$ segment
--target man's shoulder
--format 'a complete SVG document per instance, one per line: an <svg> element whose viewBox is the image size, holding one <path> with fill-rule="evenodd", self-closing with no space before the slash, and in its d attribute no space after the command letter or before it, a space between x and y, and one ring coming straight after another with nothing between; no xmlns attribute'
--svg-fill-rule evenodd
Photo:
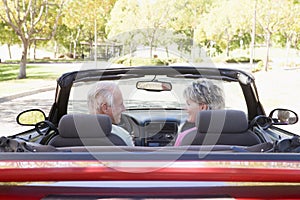
<svg viewBox="0 0 300 200"><path fill-rule="evenodd" d="M113 124L112 127L112 133L119 136L124 140L125 140L125 143L129 146L134 146L134 143L131 136L128 131L121 127Z"/></svg>
<svg viewBox="0 0 300 200"><path fill-rule="evenodd" d="M112 131L113 133L117 132L121 132L128 133L128 131L127 131L123 128L117 125L113 124L112 125Z"/></svg>

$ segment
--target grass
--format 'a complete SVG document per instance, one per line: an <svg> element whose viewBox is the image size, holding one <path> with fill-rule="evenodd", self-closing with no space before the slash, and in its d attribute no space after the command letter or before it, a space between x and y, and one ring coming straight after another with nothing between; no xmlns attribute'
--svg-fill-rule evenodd
<svg viewBox="0 0 300 200"><path fill-rule="evenodd" d="M25 79L39 79L46 80L44 79L50 80L54 80L61 75L62 72L55 67L55 68L50 67L52 66L32 66L28 65L26 68L26 72L27 78ZM17 79L19 72L19 65L17 64L0 64L0 81L4 81L17 80Z"/></svg>

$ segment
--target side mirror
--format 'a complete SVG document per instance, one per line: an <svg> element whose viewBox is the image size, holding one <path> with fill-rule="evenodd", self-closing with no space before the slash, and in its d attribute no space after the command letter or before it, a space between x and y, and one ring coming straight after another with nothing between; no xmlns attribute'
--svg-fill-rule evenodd
<svg viewBox="0 0 300 200"><path fill-rule="evenodd" d="M275 125L289 125L296 124L298 121L298 116L294 111L286 109L284 109L278 108L280 109L275 109L270 112L269 117L272 118L274 126Z"/></svg>
<svg viewBox="0 0 300 200"><path fill-rule="evenodd" d="M46 116L44 112L42 110L38 109L32 109L21 112L17 117L16 120L18 124L25 126L34 126L39 122L46 120Z"/></svg>

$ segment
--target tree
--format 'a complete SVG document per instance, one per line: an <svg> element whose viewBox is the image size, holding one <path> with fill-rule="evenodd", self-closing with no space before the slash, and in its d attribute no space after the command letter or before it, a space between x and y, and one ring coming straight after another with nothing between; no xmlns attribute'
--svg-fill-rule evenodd
<svg viewBox="0 0 300 200"><path fill-rule="evenodd" d="M73 53L76 58L76 51L79 40L85 40L87 39L91 47L93 41L97 40L97 36L98 36L100 32L101 40L105 39L105 27L111 11L114 5L116 0L73 0L68 5L65 13L65 17L63 19L63 24L67 26L70 31L69 34L70 41L73 45Z"/></svg>
<svg viewBox="0 0 300 200"><path fill-rule="evenodd" d="M67 0L55 0L51 1L45 0L20 0L12 1L2 0L0 4L0 18L15 31L21 41L23 45L22 57L21 57L19 74L18 77L20 79L26 78L26 73L27 55L29 47L34 41L43 40L50 40L54 35L57 27L58 21L61 15L62 8ZM47 26L51 28L51 33L42 37L41 33Z"/></svg>
<svg viewBox="0 0 300 200"><path fill-rule="evenodd" d="M66 49L70 49L70 42L69 35L71 35L72 30L69 28L63 23L58 25L56 33L51 42L53 42L54 52L54 58L57 58L59 53L65 53L66 51Z"/></svg>
<svg viewBox="0 0 300 200"><path fill-rule="evenodd" d="M296 43L298 36L299 38L300 22L300 6L299 4L292 1L287 1L281 9L284 9L283 16L282 20L283 18L284 22L281 27L278 34L280 34L281 38L285 41L282 41L284 44L286 48L286 64L288 64L288 62L289 52L292 45L294 43L296 49L298 45L295 45L295 41Z"/></svg>
<svg viewBox="0 0 300 200"><path fill-rule="evenodd" d="M214 1L215 0L177 0L174 4L174 9L171 14L171 20L169 24L176 32L181 33L187 35L185 36L191 40L187 43L185 43L185 50L187 50L191 52L193 58L194 58L193 51L191 51L191 47L193 49L196 47L197 43L195 39L196 33L195 35L195 31L198 25L202 20L201 16L209 10Z"/></svg>
<svg viewBox="0 0 300 200"><path fill-rule="evenodd" d="M11 53L11 49L10 47L15 44L19 44L20 42L20 41L17 36L14 32L12 28L5 23L3 22L1 22L0 25L0 33L1 31L0 38L0 44L6 44L8 49L10 60L12 57Z"/></svg>
<svg viewBox="0 0 300 200"><path fill-rule="evenodd" d="M229 56L231 44L237 36L240 37L249 32L251 27L251 20L249 10L249 2L248 0L223 0L215 3L209 11L208 13L202 15L201 21L198 25L196 30L196 34L195 38L197 42L201 43L203 41L215 41L212 43L216 43L216 45L221 47L226 50L226 55Z"/></svg>
<svg viewBox="0 0 300 200"><path fill-rule="evenodd" d="M119 42L123 43L125 47L125 51L128 49L130 55L132 55L133 51L136 47L137 46L137 42L139 35L138 26L138 22L139 18L137 17L139 14L139 5L137 0L118 0L111 11L110 19L109 19L106 27L106 31L108 39Z"/></svg>
<svg viewBox="0 0 300 200"><path fill-rule="evenodd" d="M266 55L264 67L265 67L265 71L268 71L269 55L270 48L271 42L271 38L273 34L280 31L280 30L286 22L285 20L286 16L284 15L285 9L283 9L287 4L290 0L258 0L257 12L257 16L258 30L259 31L264 34L265 38L266 46Z"/></svg>
<svg viewBox="0 0 300 200"><path fill-rule="evenodd" d="M169 24L171 19L171 14L173 10L173 4L177 1L173 0L162 0L158 1L140 0L132 0L128 1L124 0L119 0L116 4L111 13L111 17L108 23L107 31L108 33L108 37L130 45L130 52L139 44L150 47L149 57L152 57L153 48L162 45L166 45L166 43L162 44L160 41L166 32L170 33L170 28Z"/></svg>
<svg viewBox="0 0 300 200"><path fill-rule="evenodd" d="M144 0L140 1L140 12L139 19L142 19L138 22L140 23L139 27L141 28L141 34L145 37L144 44L150 47L150 58L152 58L152 55L153 47L157 46L161 44L160 41L162 36L163 37L167 32L169 33L172 31L168 30L167 31L171 18L170 18L172 11L172 5L176 2L173 0L169 0L153 1Z"/></svg>

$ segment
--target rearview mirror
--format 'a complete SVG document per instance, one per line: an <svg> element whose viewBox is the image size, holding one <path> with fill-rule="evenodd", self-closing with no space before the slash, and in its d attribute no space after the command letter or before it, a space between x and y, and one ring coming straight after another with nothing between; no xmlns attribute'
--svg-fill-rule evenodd
<svg viewBox="0 0 300 200"><path fill-rule="evenodd" d="M270 112L269 117L271 117L274 125L291 125L297 123L298 119L298 117L296 113L294 111L286 109L274 109L274 110Z"/></svg>
<svg viewBox="0 0 300 200"><path fill-rule="evenodd" d="M137 81L136 87L137 89L141 89L149 91L171 91L172 89L172 84L168 82L154 81L139 81L138 83Z"/></svg>

